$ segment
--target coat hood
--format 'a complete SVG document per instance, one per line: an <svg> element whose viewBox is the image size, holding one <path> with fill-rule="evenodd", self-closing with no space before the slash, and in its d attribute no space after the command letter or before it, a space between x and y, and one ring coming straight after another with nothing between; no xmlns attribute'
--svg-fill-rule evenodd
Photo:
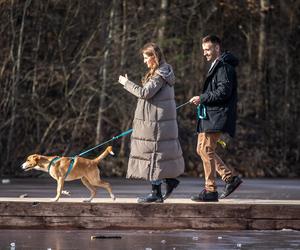
<svg viewBox="0 0 300 250"><path fill-rule="evenodd" d="M167 64L168 63L163 63L156 71L156 73L162 77L170 86L173 86L175 83L175 77L174 72L171 65Z"/></svg>
<svg viewBox="0 0 300 250"><path fill-rule="evenodd" d="M229 52L227 51L223 53L222 54L220 57L220 61L224 62L231 65L231 66L235 67L237 66L239 62L237 58L232 54Z"/></svg>

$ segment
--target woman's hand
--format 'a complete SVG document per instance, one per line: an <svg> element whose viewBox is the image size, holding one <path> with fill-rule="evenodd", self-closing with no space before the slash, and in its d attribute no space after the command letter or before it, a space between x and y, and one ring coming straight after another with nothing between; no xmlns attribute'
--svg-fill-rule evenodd
<svg viewBox="0 0 300 250"><path fill-rule="evenodd" d="M196 105L200 104L200 96L196 96L192 97L189 101L191 103L195 104Z"/></svg>
<svg viewBox="0 0 300 250"><path fill-rule="evenodd" d="M119 80L118 80L120 84L122 84L124 86L126 81L128 80L127 74L125 74L125 76L120 75L119 78Z"/></svg>

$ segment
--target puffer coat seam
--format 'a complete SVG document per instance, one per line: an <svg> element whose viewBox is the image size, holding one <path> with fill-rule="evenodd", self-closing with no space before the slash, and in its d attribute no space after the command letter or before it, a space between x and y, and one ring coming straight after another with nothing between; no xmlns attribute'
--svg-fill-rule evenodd
<svg viewBox="0 0 300 250"><path fill-rule="evenodd" d="M131 139L134 139L140 141L154 142L158 142L156 140L146 139L139 137L131 137ZM161 139L160 138L159 142L165 142L172 141L176 138L174 137L175 138Z"/></svg>
<svg viewBox="0 0 300 250"><path fill-rule="evenodd" d="M172 119L174 118L170 119L162 119L158 121L152 120L147 121L149 122L158 123L158 124L162 122L168 121L172 121L176 120L177 122L177 119ZM137 118L135 120L141 121L145 121L145 120Z"/></svg>
<svg viewBox="0 0 300 250"><path fill-rule="evenodd" d="M181 158L182 157L181 155L176 157L166 159L164 160L159 160L159 162L164 162L176 160ZM135 156L131 155L129 156L133 159L136 159L145 161L149 161L149 159L143 158L139 156Z"/></svg>

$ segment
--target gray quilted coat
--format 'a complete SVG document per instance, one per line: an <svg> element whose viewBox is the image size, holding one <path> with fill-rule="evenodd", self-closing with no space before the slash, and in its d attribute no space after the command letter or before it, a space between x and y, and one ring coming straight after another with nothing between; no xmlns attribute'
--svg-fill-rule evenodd
<svg viewBox="0 0 300 250"><path fill-rule="evenodd" d="M184 172L184 161L182 156L182 152L180 144L178 140L178 130L176 116L176 107L174 97L174 90L175 76L170 65L164 63L157 69L156 74L142 87L128 80L123 87L138 98L137 106L135 112L133 123L133 132L131 136L131 151L129 159L127 174L127 178L140 178L148 180L155 180L167 178L175 178Z"/></svg>

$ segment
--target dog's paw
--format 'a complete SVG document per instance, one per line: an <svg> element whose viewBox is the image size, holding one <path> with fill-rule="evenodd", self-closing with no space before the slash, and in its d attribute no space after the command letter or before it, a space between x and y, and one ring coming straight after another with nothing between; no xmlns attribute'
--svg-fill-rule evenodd
<svg viewBox="0 0 300 250"><path fill-rule="evenodd" d="M111 195L112 200L116 201L114 200L116 200L116 197L113 195Z"/></svg>
<svg viewBox="0 0 300 250"><path fill-rule="evenodd" d="M62 195L71 196L71 195L70 191L66 190L62 190L62 194L61 192Z"/></svg>

